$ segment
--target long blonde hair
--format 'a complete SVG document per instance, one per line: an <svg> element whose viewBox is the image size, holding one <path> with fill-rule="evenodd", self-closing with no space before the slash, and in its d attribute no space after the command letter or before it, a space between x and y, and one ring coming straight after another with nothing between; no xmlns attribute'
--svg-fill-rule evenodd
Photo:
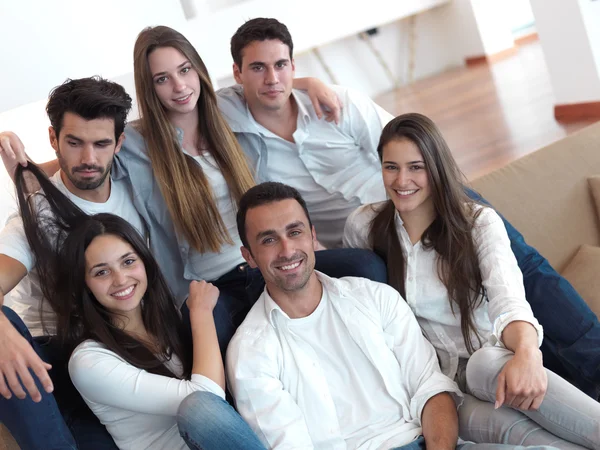
<svg viewBox="0 0 600 450"><path fill-rule="evenodd" d="M140 115L140 130L145 140L154 173L177 231L182 234L193 248L200 252L218 252L225 243L233 243L219 212L210 183L200 166L189 156L183 153L178 141L176 130L169 120L166 111L155 92L148 60L149 54L158 47L171 47L183 53L199 76L201 87L198 105L200 135L207 141L210 151L227 183L233 200L237 204L244 192L255 184L253 176L245 156L233 133L219 111L215 93L205 65L192 44L180 33L166 26L157 26L144 29L138 36L134 48L134 77Z"/></svg>

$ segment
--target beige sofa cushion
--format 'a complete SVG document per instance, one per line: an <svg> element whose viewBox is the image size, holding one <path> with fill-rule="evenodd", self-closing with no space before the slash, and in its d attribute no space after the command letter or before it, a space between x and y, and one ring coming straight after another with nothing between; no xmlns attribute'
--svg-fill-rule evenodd
<svg viewBox="0 0 600 450"><path fill-rule="evenodd" d="M600 317L600 247L586 245L582 245L572 260L563 271L562 274L574 287L598 317Z"/></svg>

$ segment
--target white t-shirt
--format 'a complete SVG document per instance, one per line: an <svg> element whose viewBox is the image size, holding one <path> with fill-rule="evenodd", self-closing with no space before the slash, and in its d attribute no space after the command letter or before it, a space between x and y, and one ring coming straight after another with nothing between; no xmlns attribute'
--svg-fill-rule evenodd
<svg viewBox="0 0 600 450"><path fill-rule="evenodd" d="M190 381L149 373L130 364L116 354L94 340L86 340L75 349L69 361L69 373L75 386L92 411L106 427L120 450L184 450L188 448L178 431L176 416L178 408L186 396L196 391L207 391L225 399L225 393L219 385L203 375L193 374ZM175 376L182 376L183 369L177 356L164 364Z"/></svg>
<svg viewBox="0 0 600 450"><path fill-rule="evenodd" d="M332 306L328 298L328 291L324 289L322 299L315 311L307 317L289 320L288 325L289 329L312 347L325 376L337 414L341 434L346 442L348 449L386 449L400 447L418 436L421 432L420 428L407 424L403 417L402 406L387 391L380 374L351 336L339 314Z"/></svg>
<svg viewBox="0 0 600 450"><path fill-rule="evenodd" d="M211 252L189 252L189 262L193 268L194 273L201 274L204 280L215 280L230 271L237 265L244 263L240 250L241 244L237 228L236 217L236 212L227 183L214 158L210 153L206 152L201 156L192 157L199 163L209 182L214 194L218 210L230 237L233 241L233 245L223 244L219 253Z"/></svg>
<svg viewBox="0 0 600 450"><path fill-rule="evenodd" d="M21 317L33 336L49 335L56 334L56 320L55 315L48 304L44 301L37 274L34 269L35 261L24 232L21 216L14 215L9 218L6 225L0 232L0 253L17 260L23 264L29 272L14 289L5 295L4 304L12 309ZM111 181L111 192L108 200L103 203L90 202L74 195L67 189L62 180L59 171L51 179L54 184L74 203L86 213L91 215L99 213L111 213L121 217L134 226L140 233L144 235L144 227L141 219L134 207L127 185L121 182ZM45 331L40 316L40 306L44 319Z"/></svg>

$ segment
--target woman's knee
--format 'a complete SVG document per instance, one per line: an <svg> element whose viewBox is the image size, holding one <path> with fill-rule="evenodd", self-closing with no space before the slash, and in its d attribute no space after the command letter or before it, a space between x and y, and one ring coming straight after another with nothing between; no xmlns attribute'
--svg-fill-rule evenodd
<svg viewBox="0 0 600 450"><path fill-rule="evenodd" d="M483 391L488 391L495 390L496 382L498 376L506 364L514 354L511 351L501 347L483 347L472 354L468 361L466 371L467 391L479 394Z"/></svg>

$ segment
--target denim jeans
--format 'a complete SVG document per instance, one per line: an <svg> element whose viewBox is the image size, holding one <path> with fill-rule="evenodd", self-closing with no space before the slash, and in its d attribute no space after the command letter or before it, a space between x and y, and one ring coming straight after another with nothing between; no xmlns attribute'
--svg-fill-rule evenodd
<svg viewBox="0 0 600 450"><path fill-rule="evenodd" d="M49 394L44 391L36 376L32 373L34 379L42 396L40 403L34 403L28 395L26 399L21 400L14 396L8 400L0 396L0 421L6 426L22 449L40 450L79 449L118 450L112 438L85 403L70 381L66 365L67 359L49 338L33 338L19 316L8 307L3 306L2 311L17 330L32 346L38 355L53 366L50 373L54 386L54 392Z"/></svg>
<svg viewBox="0 0 600 450"><path fill-rule="evenodd" d="M178 408L177 422L180 434L190 449L195 450L265 450L265 448L251 429L230 404L214 394L207 392L197 391L186 397Z"/></svg>
<svg viewBox="0 0 600 450"><path fill-rule="evenodd" d="M557 448L545 446L532 446L528 447L499 444L485 444L465 443L463 444L457 445L456 450L526 450L558 450ZM425 439L421 436L412 442L401 447L398 447L391 450L426 450Z"/></svg>
<svg viewBox="0 0 600 450"><path fill-rule="evenodd" d="M538 410L520 411L504 406L497 410L493 408L496 396L497 384L497 377L514 355L510 350L499 347L484 347L471 354L466 369L466 392L487 404L477 404L476 400L467 398L459 410L460 436L464 439L476 441L507 443L517 445L551 445L564 450L582 450L587 449L600 450L600 403L586 395L576 387L547 369L548 385L544 398Z"/></svg>
<svg viewBox="0 0 600 450"><path fill-rule="evenodd" d="M227 345L251 308L263 292L265 284L264 280L259 270L251 268L246 264L242 264L212 282L220 291L218 302L213 312L221 353L224 357ZM343 248L339 249L316 251L315 256L315 269L329 276L338 278L346 276L361 277L384 283L387 279L387 271L384 261L372 251L363 249ZM181 310L185 323L190 333L189 311L185 303Z"/></svg>
<svg viewBox="0 0 600 450"><path fill-rule="evenodd" d="M537 250L526 243L524 238L505 218L501 216L511 242L511 246L523 275L526 296L535 316L544 329L544 340L541 348L546 367L561 376L570 380L581 390L597 400L600 395L600 321L585 302L570 284L552 268L548 262ZM467 189L468 196L480 202L489 205L486 200L474 191Z"/></svg>

